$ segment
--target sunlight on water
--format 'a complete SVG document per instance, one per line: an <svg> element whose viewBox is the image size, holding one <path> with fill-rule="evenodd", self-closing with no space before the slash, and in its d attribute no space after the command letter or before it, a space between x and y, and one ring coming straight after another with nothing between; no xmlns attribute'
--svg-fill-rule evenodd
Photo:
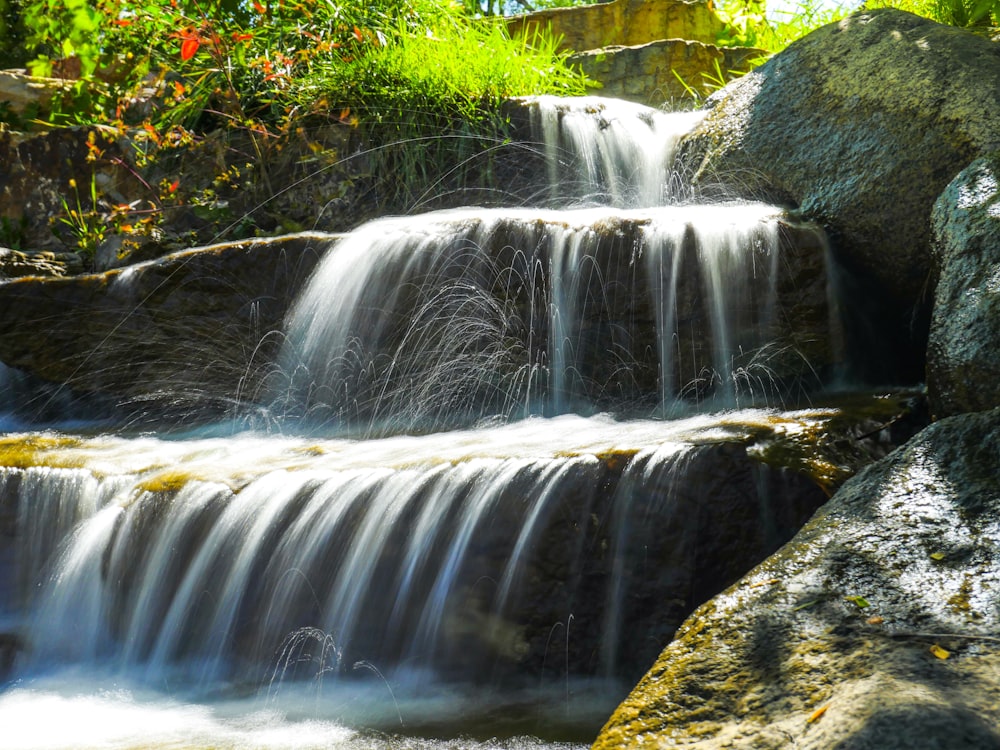
<svg viewBox="0 0 1000 750"><path fill-rule="evenodd" d="M290 687L280 699L218 697L209 701L191 699L127 685L121 678L95 679L95 674L65 674L18 684L0 694L0 723L4 750L264 750L574 750L584 745L562 742L546 742L527 736L511 736L505 739L463 737L461 728L477 718L489 726L489 713L524 711L525 705L484 705L457 691L440 689L418 697L402 698L388 709L372 691L352 686L350 694L332 689L304 693L301 688ZM459 728L454 739L437 739L427 716ZM609 711L608 705L583 701L575 708L579 712ZM525 701L558 700L555 696L525 695ZM385 728L380 732L351 728L361 723Z"/></svg>

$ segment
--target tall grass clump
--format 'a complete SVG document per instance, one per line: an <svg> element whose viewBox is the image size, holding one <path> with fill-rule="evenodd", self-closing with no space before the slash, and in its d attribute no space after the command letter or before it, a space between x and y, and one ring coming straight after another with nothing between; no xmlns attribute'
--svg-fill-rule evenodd
<svg viewBox="0 0 1000 750"><path fill-rule="evenodd" d="M346 64L330 61L320 67L311 83L305 82L297 93L303 106L318 94L337 106L350 109L382 146L371 155L379 171L397 173L405 190L413 191L411 204L432 188L439 193L444 186L426 182L455 164L448 189L465 189L465 178L469 173L483 174L483 160L506 143L508 131L499 106L507 98L538 93L578 95L587 91L584 75L569 68L550 37L538 35L529 39L511 38L503 24L486 19L467 25L459 19L417 36L401 26L386 34L385 43ZM476 161L475 170L462 167Z"/></svg>

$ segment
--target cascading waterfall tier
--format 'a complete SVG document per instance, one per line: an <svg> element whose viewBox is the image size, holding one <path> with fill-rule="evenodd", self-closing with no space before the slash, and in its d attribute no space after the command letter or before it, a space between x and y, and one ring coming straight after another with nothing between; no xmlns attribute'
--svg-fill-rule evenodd
<svg viewBox="0 0 1000 750"><path fill-rule="evenodd" d="M0 456L21 455L22 467L0 470L1 511L16 517L17 557L6 562L16 590L5 603L4 619L27 618L23 670L70 664L109 665L154 684L173 680L210 686L226 680L261 685L325 673L332 681L364 661L402 683L431 678L498 683L594 676L634 679L670 632L646 611L648 601L681 602L674 627L695 599L729 582L726 564L700 563L698 535L683 530L683 517L693 512L734 533L742 554L754 560L785 540L790 528L755 523L768 503L783 504L798 523L812 510L821 492L800 477L772 471L748 458L745 445L751 433L780 433L816 425L829 415L820 412L780 418L765 412L742 412L725 418L697 417L673 423L574 417L525 421L500 429L364 441L245 437L169 442L153 439L7 439ZM569 628L573 629L552 646L552 627ZM327 643L324 660L303 659ZM742 498L735 506L718 499L722 494ZM625 632L635 647L622 648Z"/></svg>
<svg viewBox="0 0 1000 750"><path fill-rule="evenodd" d="M427 430L480 420L608 409L668 413L683 400L729 406L773 403L815 363L829 363L829 316L822 233L787 221L780 210L760 204L631 209L599 208L556 211L464 209L370 223L332 246L289 316L286 341L272 389L277 395L272 412L300 422L374 430ZM812 265L800 261L812 253Z"/></svg>

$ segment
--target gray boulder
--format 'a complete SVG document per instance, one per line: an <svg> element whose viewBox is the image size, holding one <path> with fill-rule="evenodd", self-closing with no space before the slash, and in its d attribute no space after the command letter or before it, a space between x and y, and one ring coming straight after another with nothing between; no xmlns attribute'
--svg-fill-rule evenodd
<svg viewBox="0 0 1000 750"><path fill-rule="evenodd" d="M1000 45L975 34L892 9L863 11L811 33L716 95L711 113L681 146L681 160L705 191L723 185L725 192L795 204L805 217L826 226L843 261L869 275L904 309L916 305L926 290L930 269L930 213L935 200L947 184L976 157L1000 147Z"/></svg>
<svg viewBox="0 0 1000 750"><path fill-rule="evenodd" d="M611 718L596 742L595 748L679 745L704 748L1000 748L1000 610L996 593L1000 586L1000 415L999 409L944 419L849 481L784 548L690 617L650 671Z"/></svg>
<svg viewBox="0 0 1000 750"><path fill-rule="evenodd" d="M1000 151L973 162L948 186L934 206L935 259L940 278L936 288L928 347L927 382L932 411L938 416L990 409L1000 404L1000 383L996 380L1000 369Z"/></svg>

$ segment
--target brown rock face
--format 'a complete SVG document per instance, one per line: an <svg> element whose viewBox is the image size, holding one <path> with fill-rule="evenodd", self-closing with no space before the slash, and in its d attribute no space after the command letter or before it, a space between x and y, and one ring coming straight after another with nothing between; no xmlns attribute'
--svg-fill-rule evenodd
<svg viewBox="0 0 1000 750"><path fill-rule="evenodd" d="M603 730L594 748L683 746L697 748L1000 748L1000 652L996 637L1000 623L995 593L1000 583L1000 494L995 479L1000 468L1000 410L947 418L926 429L910 442L849 480L791 542L734 586L696 611Z"/></svg>
<svg viewBox="0 0 1000 750"><path fill-rule="evenodd" d="M885 314L896 318L902 337L925 293L930 271L930 213L936 198L955 175L977 156L1000 147L1000 45L966 31L941 25L900 11L887 9L861 12L820 29L797 42L718 94L710 114L681 145L681 160L706 192L719 185L723 191L797 205L803 216L826 227L843 261L874 279L878 289L867 297L887 297L895 303Z"/></svg>
<svg viewBox="0 0 1000 750"><path fill-rule="evenodd" d="M667 102L691 102L691 95L687 87L702 96L707 96L713 89L734 78L734 71L747 71L750 67L749 61L767 54L763 49L720 47L710 43L671 38L633 46L614 45L572 55L568 61L579 66L586 75L602 85L598 92L602 96L618 98L658 107Z"/></svg>
<svg viewBox="0 0 1000 750"><path fill-rule="evenodd" d="M139 410L144 403L181 416L224 412L245 398L252 398L260 369L268 366L280 341L275 338L288 304L331 239L324 235L296 235L276 240L247 241L182 252L124 270L60 279L25 278L0 283L0 361L48 380L63 383L75 391L104 393Z"/></svg>
<svg viewBox="0 0 1000 750"><path fill-rule="evenodd" d="M549 9L511 18L508 22L508 28L513 35L530 35L542 30L549 30L554 38L561 39L560 48L564 50L583 51L614 45L637 45L664 39L685 39L712 43L725 27L705 0L615 0L610 2L578 7Z"/></svg>

